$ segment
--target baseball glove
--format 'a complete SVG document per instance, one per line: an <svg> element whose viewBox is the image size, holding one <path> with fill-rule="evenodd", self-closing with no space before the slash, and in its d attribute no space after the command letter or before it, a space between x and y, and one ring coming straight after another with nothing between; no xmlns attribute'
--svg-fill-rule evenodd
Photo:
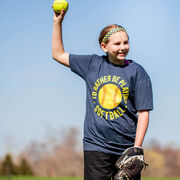
<svg viewBox="0 0 180 180"><path fill-rule="evenodd" d="M139 174L142 170L144 168L147 166L148 166L148 164L144 162L144 152L142 148L136 147L132 147L125 150L117 161L116 163L116 167L120 169L115 176L114 180L131 180Z"/></svg>

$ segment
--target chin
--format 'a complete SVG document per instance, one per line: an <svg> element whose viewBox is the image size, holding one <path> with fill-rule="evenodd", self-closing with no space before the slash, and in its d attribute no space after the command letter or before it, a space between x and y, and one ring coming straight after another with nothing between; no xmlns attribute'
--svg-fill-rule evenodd
<svg viewBox="0 0 180 180"><path fill-rule="evenodd" d="M122 61L126 59L126 57L118 57L118 60Z"/></svg>

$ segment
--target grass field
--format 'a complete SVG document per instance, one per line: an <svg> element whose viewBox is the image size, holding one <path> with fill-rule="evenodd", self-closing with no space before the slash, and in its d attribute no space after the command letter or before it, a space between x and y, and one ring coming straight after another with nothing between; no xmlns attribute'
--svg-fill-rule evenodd
<svg viewBox="0 0 180 180"><path fill-rule="evenodd" d="M83 178L76 178L72 177L74 178L69 177L68 179L68 177L56 178L50 178L40 177L24 176L13 176L9 178L7 176L5 177L0 176L0 180L83 180ZM180 178L142 178L142 180L180 180Z"/></svg>
<svg viewBox="0 0 180 180"><path fill-rule="evenodd" d="M142 180L180 180L180 178L142 178Z"/></svg>
<svg viewBox="0 0 180 180"><path fill-rule="evenodd" d="M24 176L13 176L8 179L7 175L6 177L4 177L0 176L0 180L83 180L83 178L66 177L56 178L41 177Z"/></svg>
<svg viewBox="0 0 180 180"><path fill-rule="evenodd" d="M71 177L67 178L69 177L53 178L38 177L26 176L13 176L9 178L7 176L5 177L0 176L0 180L83 180L83 178L76 178L72 177L74 178ZM142 180L180 180L180 178L142 178Z"/></svg>

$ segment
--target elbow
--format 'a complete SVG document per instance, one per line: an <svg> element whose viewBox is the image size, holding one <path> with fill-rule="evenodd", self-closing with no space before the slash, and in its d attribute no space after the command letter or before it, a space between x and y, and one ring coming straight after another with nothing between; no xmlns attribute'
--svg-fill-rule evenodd
<svg viewBox="0 0 180 180"><path fill-rule="evenodd" d="M53 53L52 51L52 59L62 64L66 64L66 58L65 53Z"/></svg>
<svg viewBox="0 0 180 180"><path fill-rule="evenodd" d="M52 49L52 58L55 60L57 60L61 58L61 57L64 53L64 51L62 51L58 49L59 50L55 49Z"/></svg>
<svg viewBox="0 0 180 180"><path fill-rule="evenodd" d="M55 61L56 54L53 48L52 49L52 59L54 59Z"/></svg>
<svg viewBox="0 0 180 180"><path fill-rule="evenodd" d="M60 54L55 51L52 51L52 59L57 61L57 60L60 55Z"/></svg>
<svg viewBox="0 0 180 180"><path fill-rule="evenodd" d="M52 51L52 59L55 60L56 60L56 56Z"/></svg>
<svg viewBox="0 0 180 180"><path fill-rule="evenodd" d="M64 52L65 53L52 53L52 58L61 64L65 65L65 66L69 67L69 54Z"/></svg>

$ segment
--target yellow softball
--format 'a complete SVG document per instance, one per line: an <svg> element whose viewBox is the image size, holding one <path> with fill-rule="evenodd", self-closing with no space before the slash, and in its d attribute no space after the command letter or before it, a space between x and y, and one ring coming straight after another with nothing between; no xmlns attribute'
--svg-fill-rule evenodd
<svg viewBox="0 0 180 180"><path fill-rule="evenodd" d="M116 85L112 84L107 84L103 86L100 90L98 95L98 99L101 106L106 109L112 109L118 106L122 100L122 95L120 90Z"/></svg>
<svg viewBox="0 0 180 180"><path fill-rule="evenodd" d="M53 8L55 12L60 13L63 8L66 12L68 7L68 2L65 0L55 0L53 4Z"/></svg>

